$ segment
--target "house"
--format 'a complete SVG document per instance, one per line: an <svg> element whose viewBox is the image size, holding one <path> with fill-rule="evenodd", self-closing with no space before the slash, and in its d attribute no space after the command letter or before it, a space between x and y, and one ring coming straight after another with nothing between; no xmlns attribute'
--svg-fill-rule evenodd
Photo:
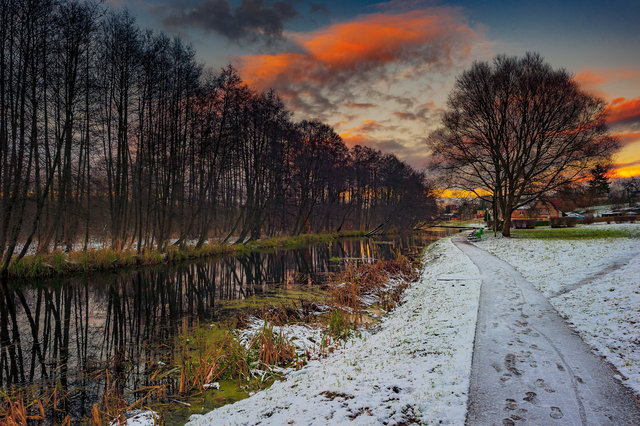
<svg viewBox="0 0 640 426"><path fill-rule="evenodd" d="M548 220L553 217L562 217L562 212L556 207L558 204L557 200L549 199L541 199L532 204L520 207L512 212L511 218L516 220L519 219L525 219Z"/></svg>

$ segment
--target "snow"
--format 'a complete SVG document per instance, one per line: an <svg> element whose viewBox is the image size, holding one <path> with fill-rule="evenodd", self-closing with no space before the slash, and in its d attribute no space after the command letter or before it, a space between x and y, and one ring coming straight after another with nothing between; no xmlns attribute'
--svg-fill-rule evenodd
<svg viewBox="0 0 640 426"><path fill-rule="evenodd" d="M566 294L553 298L551 302L561 314L565 316L573 327L578 330L583 340L595 349L617 368L622 375L621 380L638 395L640 395L640 255L636 254L627 264L595 281ZM640 247L640 241L636 242Z"/></svg>
<svg viewBox="0 0 640 426"><path fill-rule="evenodd" d="M152 426L158 423L159 418L158 413L150 410L142 411L144 410L134 410L127 413L127 417L123 424L117 421L113 421L110 425L143 426Z"/></svg>
<svg viewBox="0 0 640 426"><path fill-rule="evenodd" d="M244 400L222 407L204 415L193 415L189 422L194 425L215 424L283 424L287 423L310 424L344 423L351 422L358 424L411 422L457 424L464 424L480 285L477 269L447 238L431 246L426 253L421 278L409 286L404 295L404 303L384 318L376 334L364 333L362 337L352 339L347 346L323 360L314 360L300 370L289 373L284 381L274 383L270 388ZM458 280L437 280L441 276L448 276L459 274Z"/></svg>
<svg viewBox="0 0 640 426"><path fill-rule="evenodd" d="M640 254L640 244L638 238L604 238L564 240L558 239L551 239L495 238L488 232L483 235L482 240L475 244L511 264L529 281L546 296L550 297L568 289L598 274L611 265L625 263L631 258ZM621 224L603 225L587 225L595 229L640 229L640 224Z"/></svg>
<svg viewBox="0 0 640 426"><path fill-rule="evenodd" d="M574 240L536 239L503 239L490 237L476 244L514 266L522 275L547 296L556 309L580 335L585 342L617 368L624 384L640 396L640 238L601 238ZM640 230L640 224L603 225L595 228Z"/></svg>

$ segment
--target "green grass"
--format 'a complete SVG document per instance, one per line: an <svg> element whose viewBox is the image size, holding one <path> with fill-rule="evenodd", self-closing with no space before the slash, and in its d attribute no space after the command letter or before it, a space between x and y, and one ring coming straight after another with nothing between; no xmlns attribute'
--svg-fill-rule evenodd
<svg viewBox="0 0 640 426"><path fill-rule="evenodd" d="M169 246L164 253L154 250L138 254L131 250L116 251L108 248L68 253L57 251L51 253L26 256L18 262L12 262L9 268L9 275L14 278L32 278L64 276L80 273L115 270L130 267L154 265L162 263L173 263L215 256L226 255L240 256L254 251L265 250L293 249L307 246L311 244L327 243L340 238L356 238L365 236L365 231L349 231L338 233L316 234L306 234L295 236L269 238L264 240L252 241L245 244L207 244L199 248L192 246L179 247L175 246Z"/></svg>
<svg viewBox="0 0 640 426"><path fill-rule="evenodd" d="M531 229L512 229L512 237L527 238L552 239L587 239L610 238L636 238L640 237L640 227L633 229L602 229L599 227L582 226L573 228L553 228Z"/></svg>

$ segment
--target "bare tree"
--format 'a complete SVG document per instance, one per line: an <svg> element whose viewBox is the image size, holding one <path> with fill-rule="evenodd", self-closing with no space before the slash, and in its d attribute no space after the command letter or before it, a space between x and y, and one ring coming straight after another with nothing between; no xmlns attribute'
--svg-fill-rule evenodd
<svg viewBox="0 0 640 426"><path fill-rule="evenodd" d="M409 226L428 217L432 209L424 204L429 192L422 175L394 157L366 147L348 148L331 127L318 121L295 122L278 94L272 91L260 93L250 89L231 66L218 73L207 72L196 62L194 49L177 38L142 30L127 12L112 10L96 0L0 0L0 229L0 278L7 279L10 266L34 249L41 254L60 248L71 251L82 239L85 251L94 237L103 238L113 249L162 250L170 243L181 245L193 240L199 247L212 238L250 240L266 235L358 229L362 230L389 225Z"/></svg>
<svg viewBox="0 0 640 426"><path fill-rule="evenodd" d="M472 191L480 198L493 203L494 217L501 218L502 235L510 236L511 214L514 210L537 199L542 195L585 176L595 164L605 162L619 147L617 140L609 135L605 120L605 104L603 100L585 93L565 69L554 69L537 54L527 53L523 58L499 56L491 62L477 62L459 76L449 97L441 128L429 137L428 142L433 154L433 168L443 172L451 186Z"/></svg>

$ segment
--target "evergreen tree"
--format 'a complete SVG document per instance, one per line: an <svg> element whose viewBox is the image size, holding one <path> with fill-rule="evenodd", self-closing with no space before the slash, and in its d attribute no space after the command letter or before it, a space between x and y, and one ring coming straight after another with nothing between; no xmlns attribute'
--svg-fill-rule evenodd
<svg viewBox="0 0 640 426"><path fill-rule="evenodd" d="M609 167L598 164L591 170L591 178L589 182L589 186L591 191L594 196L599 197L608 195L610 192L610 188L607 175L609 171Z"/></svg>

